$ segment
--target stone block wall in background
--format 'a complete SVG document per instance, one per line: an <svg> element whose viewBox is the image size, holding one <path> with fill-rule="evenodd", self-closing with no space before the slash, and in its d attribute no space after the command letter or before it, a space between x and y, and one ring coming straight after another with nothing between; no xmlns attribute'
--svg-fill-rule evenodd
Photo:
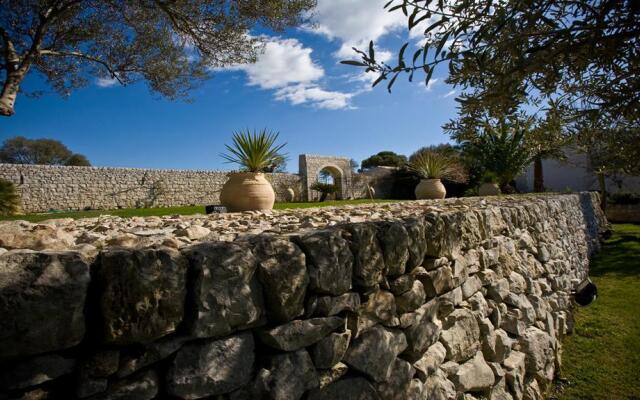
<svg viewBox="0 0 640 400"><path fill-rule="evenodd" d="M262 399L542 399L559 366L563 338L572 329L572 288L588 274L589 255L598 247L599 235L608 227L595 193L465 201L461 202L405 203L411 215L296 232L290 235L257 234L226 242L205 241L182 247L104 248L96 255L70 251L38 251L13 249L0 256L0 398L165 399L169 398Z"/></svg>
<svg viewBox="0 0 640 400"><path fill-rule="evenodd" d="M219 204L219 196L221 189L227 178L227 172L215 171L142 169L136 168L81 167L8 164L0 164L0 178L14 182L21 199L21 211L25 213L58 210L104 209L200 205ZM289 201L287 189L292 188L299 197L301 190L301 180L297 174L266 174L274 189L277 201Z"/></svg>

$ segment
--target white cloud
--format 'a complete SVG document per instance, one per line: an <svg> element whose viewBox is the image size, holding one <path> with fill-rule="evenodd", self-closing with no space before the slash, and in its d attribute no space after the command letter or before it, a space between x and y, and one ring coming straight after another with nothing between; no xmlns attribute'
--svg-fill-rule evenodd
<svg viewBox="0 0 640 400"><path fill-rule="evenodd" d="M456 94L456 90L452 90L450 91L441 97L446 98L447 98L452 96Z"/></svg>
<svg viewBox="0 0 640 400"><path fill-rule="evenodd" d="M387 0L319 0L313 14L313 24L306 27L310 31L323 35L331 39L337 39L342 42L340 48L336 54L336 58L346 58L355 56L352 47L363 49L368 46L370 40L376 41L383 36L406 25L406 17L400 12L390 12L383 8Z"/></svg>
<svg viewBox="0 0 640 400"><path fill-rule="evenodd" d="M312 49L303 47L302 43L295 39L274 39L267 42L256 63L243 65L234 68L243 70L247 73L250 85L254 85L266 89L280 88L291 84L312 82L317 80L323 76L324 72L323 68L315 63L311 58Z"/></svg>
<svg viewBox="0 0 640 400"><path fill-rule="evenodd" d="M327 91L316 85L307 85L302 84L298 85L285 87L276 92L276 99L290 102L295 105L304 104L311 104L318 108L334 110L341 109L352 108L349 103L354 94L334 91Z"/></svg>
<svg viewBox="0 0 640 400"><path fill-rule="evenodd" d="M119 83L117 79L113 78L98 78L95 83L98 87L105 88L111 87Z"/></svg>
<svg viewBox="0 0 640 400"><path fill-rule="evenodd" d="M351 108L349 101L354 94L326 90L320 87L318 81L324 76L325 72L321 66L314 62L311 56L313 50L304 46L297 39L266 38L267 40L255 63L238 65L223 69L244 71L247 75L249 85L259 87L263 89L275 89L275 99L282 101L287 101L295 105L304 104L324 109L340 109Z"/></svg>

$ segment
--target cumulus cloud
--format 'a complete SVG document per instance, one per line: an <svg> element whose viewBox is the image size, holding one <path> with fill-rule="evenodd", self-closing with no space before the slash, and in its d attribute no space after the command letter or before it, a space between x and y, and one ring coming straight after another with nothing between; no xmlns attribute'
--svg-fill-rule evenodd
<svg viewBox="0 0 640 400"><path fill-rule="evenodd" d="M95 83L98 87L105 88L111 87L119 83L117 79L113 78L98 78Z"/></svg>
<svg viewBox="0 0 640 400"><path fill-rule="evenodd" d="M279 100L285 100L290 102L295 105L302 104L311 104L318 108L334 110L341 109L351 108L349 101L355 95L350 93L345 93L334 91L327 91L316 85L310 85L299 84L301 85L288 86L281 89L276 92L276 98Z"/></svg>
<svg viewBox="0 0 640 400"><path fill-rule="evenodd" d="M383 8L387 0L319 0L313 14L313 24L309 25L306 29L325 36L332 40L337 38L341 43L341 47L336 53L336 58L348 58L354 55L352 47L365 48L370 40L377 40L388 33L406 25L406 18L402 13L390 12Z"/></svg>
<svg viewBox="0 0 640 400"><path fill-rule="evenodd" d="M261 88L270 89L279 88L294 83L306 83L315 81L323 77L324 72L323 68L315 63L311 57L312 49L306 48L297 39L274 39L267 42L263 50L259 55L256 63L243 65L234 68L243 70L247 73L250 85L260 86Z"/></svg>
<svg viewBox="0 0 640 400"><path fill-rule="evenodd" d="M287 101L295 105L305 104L324 109L341 109L350 108L349 101L354 94L326 90L321 87L318 81L324 76L325 72L321 66L313 61L311 48L306 47L296 39L268 38L255 63L238 65L227 68L225 70L237 70L244 71L247 75L249 85L267 89L275 90L275 99L282 101Z"/></svg>

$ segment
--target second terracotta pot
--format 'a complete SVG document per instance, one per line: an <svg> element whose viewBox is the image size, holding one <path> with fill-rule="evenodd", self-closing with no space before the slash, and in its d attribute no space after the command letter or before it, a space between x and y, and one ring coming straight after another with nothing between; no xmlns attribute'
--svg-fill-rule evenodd
<svg viewBox="0 0 640 400"><path fill-rule="evenodd" d="M416 199L420 200L423 199L441 199L445 198L446 194L446 190L440 179L422 179L416 187L415 191Z"/></svg>
<svg viewBox="0 0 640 400"><path fill-rule="evenodd" d="M501 194L501 191L499 187L496 183L483 183L479 188L478 192L479 196L490 196L497 195Z"/></svg>

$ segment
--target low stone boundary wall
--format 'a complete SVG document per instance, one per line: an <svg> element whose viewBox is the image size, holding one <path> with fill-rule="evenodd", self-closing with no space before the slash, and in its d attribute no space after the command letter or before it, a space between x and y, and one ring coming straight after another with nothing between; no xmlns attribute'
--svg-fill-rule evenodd
<svg viewBox="0 0 640 400"><path fill-rule="evenodd" d="M83 167L7 164L0 164L0 178L8 180L14 183L20 196L21 211L25 213L44 212L51 210L113 209L122 208L180 206L218 204L220 191L227 178L227 172L217 171L144 169L134 168ZM274 189L277 201L289 201L287 189L292 188L299 197L301 190L301 179L297 174L266 174Z"/></svg>
<svg viewBox="0 0 640 400"><path fill-rule="evenodd" d="M117 247L106 245L98 252L3 249L0 265L0 398L164 399L169 398L264 399L542 399L560 363L561 339L572 330L572 288L588 274L589 254L598 248L600 234L608 228L596 194L585 194L502 197L456 201L419 202L349 208L356 222L337 223L318 210L306 211L317 223L287 234L268 232L239 236L229 242L202 240L185 246ZM32 235L41 228L23 223ZM282 213L281 224L286 225L290 215ZM368 221L356 221L366 212Z"/></svg>

